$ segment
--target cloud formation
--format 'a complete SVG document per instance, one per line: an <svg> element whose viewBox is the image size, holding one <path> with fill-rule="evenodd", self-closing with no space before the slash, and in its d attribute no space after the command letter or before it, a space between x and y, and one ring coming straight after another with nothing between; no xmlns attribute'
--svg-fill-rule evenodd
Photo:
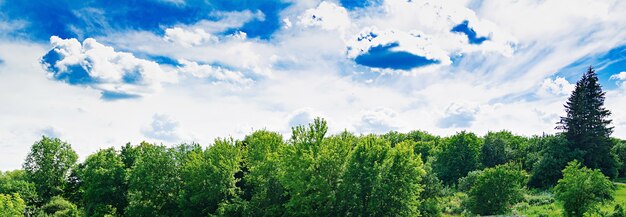
<svg viewBox="0 0 626 217"><path fill-rule="evenodd" d="M53 48L46 54L42 57L41 62L47 71L50 78L70 84L89 87L101 91L103 99L115 99L129 97L137 97L152 93L160 89L162 82L172 82L176 81L176 76L170 72L165 72L157 63L137 58L133 54L124 52L117 52L111 47L99 43L94 39L89 38L84 40L82 44L77 39L62 39L56 36L51 36L50 41Z"/></svg>

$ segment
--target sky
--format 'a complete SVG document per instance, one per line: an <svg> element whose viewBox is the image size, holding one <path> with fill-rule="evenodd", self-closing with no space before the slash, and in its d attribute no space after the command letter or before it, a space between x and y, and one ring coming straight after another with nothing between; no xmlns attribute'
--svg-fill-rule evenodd
<svg viewBox="0 0 626 217"><path fill-rule="evenodd" d="M626 138L626 1L612 0L372 0L368 1L348 0L202 0L22 1L0 0L0 170L18 169L32 144L44 136L57 137L71 144L81 158L102 148L146 141L168 145L195 142L208 146L217 137L242 138L253 131L263 129L280 132L288 139L291 126L306 124L318 116L327 119L331 134L346 130L361 134L422 130L444 137L465 130L482 135L490 131L508 130L516 134L529 136L557 132L555 123L565 114L563 105L576 82L589 66L595 67L606 95L605 106L611 110L615 137Z"/></svg>

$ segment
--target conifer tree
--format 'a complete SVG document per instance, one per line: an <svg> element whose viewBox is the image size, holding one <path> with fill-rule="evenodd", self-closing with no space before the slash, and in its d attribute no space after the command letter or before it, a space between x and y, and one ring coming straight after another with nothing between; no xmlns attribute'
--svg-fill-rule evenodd
<svg viewBox="0 0 626 217"><path fill-rule="evenodd" d="M576 84L575 88L565 105L565 109L567 113L567 117L562 117L557 128L563 130L566 137L570 143L573 150L584 152L583 161L585 166L596 169L600 169L604 174L610 177L615 177L616 173L616 164L615 159L611 154L612 145L610 138L613 128L609 126L612 122L609 118L611 112L604 107L605 94L602 90L594 69L590 66L588 70Z"/></svg>

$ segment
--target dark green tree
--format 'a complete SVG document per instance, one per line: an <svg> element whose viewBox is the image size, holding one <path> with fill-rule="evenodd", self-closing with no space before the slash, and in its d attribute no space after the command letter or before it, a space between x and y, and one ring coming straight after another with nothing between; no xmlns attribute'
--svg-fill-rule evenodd
<svg viewBox="0 0 626 217"><path fill-rule="evenodd" d="M126 199L126 194L127 188L125 180L125 166L119 154L112 148L100 150L99 151L87 157L82 167L79 171L79 176L81 181L82 197L82 201L84 206L86 216L103 216L106 214L121 216L127 204Z"/></svg>
<svg viewBox="0 0 626 217"><path fill-rule="evenodd" d="M606 175L610 177L615 177L617 173L615 158L611 155L612 143L610 138L613 128L609 126L612 122L609 118L611 112L604 107L605 94L602 90L594 69L591 66L577 83L574 90L566 103L565 108L567 115L558 122L557 128L563 130L567 140L571 143L573 150L581 150L584 154L582 164L588 167L601 170Z"/></svg>
<svg viewBox="0 0 626 217"><path fill-rule="evenodd" d="M475 134L463 131L449 138L444 141L440 151L439 151L433 164L433 169L444 183L450 185L456 183L459 178L464 177L471 171L479 169L480 165L480 154L482 142Z"/></svg>
<svg viewBox="0 0 626 217"><path fill-rule="evenodd" d="M537 138L535 141L541 150L539 153L540 157L533 167L531 177L528 184L533 187L540 187L542 188L554 186L562 176L562 171L570 160L581 159L583 154L580 150L572 150L570 143L563 134L558 134L556 135L549 135Z"/></svg>
<svg viewBox="0 0 626 217"><path fill-rule="evenodd" d="M524 156L520 156L519 150L523 147L525 140L523 137L514 135L508 131L500 131L498 132L491 132L487 133L484 137L484 143L481 150L481 156L480 154L482 165L485 167L493 167L497 165L504 164L511 161L522 160Z"/></svg>
<svg viewBox="0 0 626 217"><path fill-rule="evenodd" d="M70 171L76 162L78 157L76 153L72 150L71 145L56 138L49 138L44 136L41 140L37 142L31 147L31 151L27 156L25 161L23 167L30 182L34 183L38 194L42 201L46 202L54 196L61 195L66 184Z"/></svg>
<svg viewBox="0 0 626 217"><path fill-rule="evenodd" d="M620 177L626 177L626 141L613 138L612 140L614 144L612 151L615 156L616 156L618 163L618 173Z"/></svg>

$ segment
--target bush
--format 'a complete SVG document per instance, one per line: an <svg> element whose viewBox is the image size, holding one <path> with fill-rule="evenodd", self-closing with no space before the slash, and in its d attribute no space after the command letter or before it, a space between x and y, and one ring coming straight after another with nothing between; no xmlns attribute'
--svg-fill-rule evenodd
<svg viewBox="0 0 626 217"><path fill-rule="evenodd" d="M592 170L582 166L578 161L571 161L563 171L563 177L558 183L554 190L556 198L561 201L562 201L566 216L582 217L586 212L593 210L601 203L613 200L613 194L615 190L615 187L608 177L604 176L602 172L598 169Z"/></svg>
<svg viewBox="0 0 626 217"><path fill-rule="evenodd" d="M526 174L519 166L510 164L498 165L494 168L486 168L481 174L477 176L475 181L468 193L468 198L465 204L472 213L482 215L503 214L509 211L512 205L523 199L523 188L526 184Z"/></svg>
<svg viewBox="0 0 626 217"><path fill-rule="evenodd" d="M5 194L0 194L0 216L22 216L26 207L24 200L20 198L19 194L15 193L11 195Z"/></svg>

